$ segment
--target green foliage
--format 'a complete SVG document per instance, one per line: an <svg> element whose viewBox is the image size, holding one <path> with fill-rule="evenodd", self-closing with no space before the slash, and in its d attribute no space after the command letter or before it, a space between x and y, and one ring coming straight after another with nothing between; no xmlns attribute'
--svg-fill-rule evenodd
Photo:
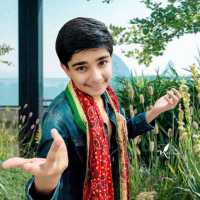
<svg viewBox="0 0 200 200"><path fill-rule="evenodd" d="M13 122L8 122L7 115L10 111L11 110L7 108L3 113L2 111L0 122L0 160L3 160L14 154L14 153L18 151L18 146L16 140L17 142L17 133L18 129L17 128L16 121L13 120ZM9 147L12 145L12 148Z"/></svg>
<svg viewBox="0 0 200 200"><path fill-rule="evenodd" d="M25 185L27 181L30 176L29 174L25 173L18 169L14 169L10 170L0 170L0 178L1 176L0 183L0 199L3 200L25 200Z"/></svg>
<svg viewBox="0 0 200 200"><path fill-rule="evenodd" d="M113 0L102 0L102 3L108 3L108 4ZM92 0L88 0L86 1L90 1Z"/></svg>
<svg viewBox="0 0 200 200"><path fill-rule="evenodd" d="M179 199L184 200L196 200L200 198L200 134L198 129L200 122L200 113L199 101L200 83L199 81L200 75L199 71L193 70L195 65L191 65L189 71L191 71L192 77L180 77L171 65L170 69L161 75L159 73L154 77L149 78L142 76L133 76L128 80L118 77L116 80L119 84L117 92L121 105L123 105L127 117L133 116L138 113L148 110L154 104L156 99L165 94L168 89L175 88L181 90L183 83L183 79L185 80L184 87L189 89L182 93L183 100L179 103L182 105L183 113L183 121L181 122L188 132L182 137L181 129L179 129L180 123L180 107L161 115L156 121L155 129L144 135L136 137L129 145L130 170L131 198L138 200L152 199L167 200L175 200ZM189 98L188 100L189 104L186 104L184 98ZM191 117L192 123L188 120L188 115Z"/></svg>
<svg viewBox="0 0 200 200"><path fill-rule="evenodd" d="M0 57L1 57L7 54L11 51L14 50L14 49L10 47L10 46L6 44L2 44L2 46L0 43ZM0 58L0 63L6 64L10 66L11 64L12 66L12 63L8 61L4 60L1 60Z"/></svg>
<svg viewBox="0 0 200 200"><path fill-rule="evenodd" d="M168 43L174 39L184 35L188 33L195 33L200 32L200 0L186 0L168 1L168 4L164 7L162 3L155 3L154 0L144 0L143 2L147 8L151 10L150 16L145 18L135 18L130 20L130 27L118 27L110 24L110 29L115 40L115 44L126 44L130 45L133 44L137 44L141 47L137 47L132 50L124 52L127 57L133 56L137 59L140 64L142 63L148 66L152 61L153 57L162 55Z"/></svg>
<svg viewBox="0 0 200 200"><path fill-rule="evenodd" d="M18 169L4 170L0 168L0 199L3 200L16 200L20 199L21 200L25 199L25 184L30 176L29 174L25 173ZM10 112L7 108L4 113L5 115L1 116L2 117L0 121L0 161L2 161L9 158L10 157L14 156L18 156L18 142L17 138L18 132L18 127L16 123L17 122L9 122L7 118L6 118L6 114Z"/></svg>
<svg viewBox="0 0 200 200"><path fill-rule="evenodd" d="M35 120L33 120L33 113L31 112L28 104L25 104L19 111L20 114L18 124L18 132L19 150L20 156L29 158L30 157L34 157L36 153L37 149L40 139L39 118Z"/></svg>

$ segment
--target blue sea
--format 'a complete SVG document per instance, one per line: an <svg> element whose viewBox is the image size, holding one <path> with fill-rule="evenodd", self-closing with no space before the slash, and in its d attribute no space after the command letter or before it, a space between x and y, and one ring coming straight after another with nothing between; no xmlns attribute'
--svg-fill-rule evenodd
<svg viewBox="0 0 200 200"><path fill-rule="evenodd" d="M16 78L0 78L0 106L8 106L6 105L14 106L18 105L18 79ZM44 78L43 85L43 98L44 100L49 99L47 100L52 99L57 96L60 92L64 90L69 79L65 78ZM127 77L131 75L128 67L121 58L114 54L113 57L113 78L111 82L111 84L115 89L117 84L114 80L114 76L122 76Z"/></svg>
<svg viewBox="0 0 200 200"><path fill-rule="evenodd" d="M18 104L18 96L19 98L18 89L18 79L12 78L0 78L0 106L17 106ZM43 82L43 98L45 105L48 105L50 101L48 100L51 100L55 98L58 94L64 90L69 80L67 79L69 78L45 78ZM115 89L116 87L116 82L112 80L111 83L111 84ZM46 99L47 101L47 102L45 101Z"/></svg>
<svg viewBox="0 0 200 200"><path fill-rule="evenodd" d="M0 106L14 106L18 105L18 96L19 98L18 91L18 79L12 78L1 78L0 81ZM60 92L64 90L68 81L68 79L64 78L46 78L45 80L44 78L43 92L44 96L43 99L52 99L57 96Z"/></svg>

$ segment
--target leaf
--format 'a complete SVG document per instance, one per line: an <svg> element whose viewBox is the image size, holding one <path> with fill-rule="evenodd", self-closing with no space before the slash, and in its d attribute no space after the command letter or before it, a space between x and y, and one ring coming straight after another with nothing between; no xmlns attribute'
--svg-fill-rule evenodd
<svg viewBox="0 0 200 200"><path fill-rule="evenodd" d="M150 9L150 13L148 17L144 18L134 18L129 20L129 26L123 30L120 35L116 33L120 30L115 30L115 37L117 44L122 45L120 44L132 45L137 44L138 53L135 52L134 54L130 52L126 53L126 56L133 56L137 59L139 64L144 64L147 66L152 62L153 58L162 55L166 48L168 43L172 41L174 38L178 38L184 35L184 34L200 32L199 24L200 20L199 7L200 9L200 1L194 0L183 0L174 4L175 0L167 1L169 2L165 5L162 3L156 3L152 0L143 0L142 2Z"/></svg>
<svg viewBox="0 0 200 200"><path fill-rule="evenodd" d="M4 185L0 183L0 189L6 194L7 194L7 192L4 186L2 186ZM6 196L7 196L8 195L6 195Z"/></svg>
<svg viewBox="0 0 200 200"><path fill-rule="evenodd" d="M164 148L163 152L167 152L169 148L169 142Z"/></svg>

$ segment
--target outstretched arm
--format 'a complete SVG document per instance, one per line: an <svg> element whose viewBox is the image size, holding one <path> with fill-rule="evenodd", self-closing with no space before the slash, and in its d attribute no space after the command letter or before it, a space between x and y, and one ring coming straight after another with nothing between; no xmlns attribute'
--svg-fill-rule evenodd
<svg viewBox="0 0 200 200"><path fill-rule="evenodd" d="M149 111L141 113L127 120L128 135L129 139L132 139L139 135L140 135L154 128L155 123L154 119L159 115L164 112L174 108L178 103L181 97L180 93L177 90L173 89L169 91L168 90L167 94L159 98L154 105Z"/></svg>
<svg viewBox="0 0 200 200"><path fill-rule="evenodd" d="M68 164L68 157L67 148L63 139L57 131L56 129L52 129L51 132L53 138L53 142L46 158L37 158L27 159L19 157L10 158L2 163L2 167L5 169L14 168L19 168L35 176L35 188L37 192L47 194L54 190L54 189L58 183L61 176L64 170L67 168Z"/></svg>

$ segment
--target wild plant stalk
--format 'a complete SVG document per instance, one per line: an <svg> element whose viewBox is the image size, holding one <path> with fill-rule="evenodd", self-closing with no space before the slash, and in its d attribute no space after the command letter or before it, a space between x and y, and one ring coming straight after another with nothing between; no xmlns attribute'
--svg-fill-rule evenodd
<svg viewBox="0 0 200 200"><path fill-rule="evenodd" d="M19 151L19 143L18 139L19 137L19 133L25 130L31 119L33 115L32 112L29 112L28 115L22 114L19 118L19 125L17 119L15 120L7 119L6 117L10 115L11 110L7 107L4 111L3 116L0 123L0 159L3 160L9 157L10 156L18 156L19 154L18 149ZM21 142L25 143L24 144L23 148L24 154L25 155L34 155L35 153L32 148L33 143L37 146L40 140L40 136L41 134L39 128L39 119L37 119L34 124L31 125L30 128L27 133L22 139L21 137ZM25 111L27 109L28 105L23 105L25 106L21 109ZM10 146L16 147L14 148L10 148ZM27 143L22 142L24 141Z"/></svg>
<svg viewBox="0 0 200 200"><path fill-rule="evenodd" d="M187 153L191 154L192 146L192 132L191 127L192 121L192 117L190 109L190 98L189 89L187 85L185 80L183 80L180 86L179 90L182 96L183 108L179 104L179 135L181 151L183 153Z"/></svg>
<svg viewBox="0 0 200 200"><path fill-rule="evenodd" d="M14 152L16 152L17 146L16 138L17 136L16 122L13 120L12 124L6 117L9 113L11 111L7 108L3 114L2 117L0 124L0 159L3 160L7 158L12 155L13 155ZM14 148L9 148L12 146Z"/></svg>
<svg viewBox="0 0 200 200"><path fill-rule="evenodd" d="M190 101L190 96L188 86L185 80L180 84L180 93L181 91L183 101L182 102L183 106L179 105L179 119L178 123L179 135L179 149L176 149L176 160L177 158L176 166L171 167L176 171L175 175L177 179L181 179L182 185L177 187L181 191L190 195L192 199L200 199L200 169L199 171L200 165L200 142L199 137L196 130L194 130L198 128L198 123L192 123L192 117L195 113L193 111L198 112L198 108L193 108L191 112L190 102L192 105L196 105L196 103ZM198 86L197 71L194 65L191 68L193 81L193 85L190 87L196 88L197 92L197 96L192 100L198 99Z"/></svg>
<svg viewBox="0 0 200 200"><path fill-rule="evenodd" d="M200 98L200 78L199 80L200 76L199 71L196 65L194 64L190 66L191 74L192 74L193 84L197 92L197 96L199 100Z"/></svg>
<svg viewBox="0 0 200 200"><path fill-rule="evenodd" d="M31 157L35 156L36 151L40 140L40 134L41 136L40 128L39 119L36 119L34 122L33 117L34 117L32 112L28 112L28 106L26 103L21 110L20 113L18 130L19 136L18 134L20 150L20 155L26 157Z"/></svg>
<svg viewBox="0 0 200 200"><path fill-rule="evenodd" d="M28 117L21 116L20 118L21 126L17 125L18 121L12 120L14 121L12 121L6 117L10 115L11 110L7 107L4 111L3 116L1 119L0 124L0 161L2 161L14 156L19 156L18 138L18 134L19 130L23 129L26 124L26 117L28 120ZM20 170L17 169L5 170L0 169L0 199L23 199L25 200L25 184L30 176L29 174L25 173ZM37 138L34 138L34 133L32 136L32 140L38 141L40 137L40 133L38 131L37 136ZM30 150L30 145L32 141L30 141L25 149L26 153ZM36 120L36 124L38 124L40 120ZM32 130L36 127L32 126ZM25 108L26 110L26 105Z"/></svg>
<svg viewBox="0 0 200 200"><path fill-rule="evenodd" d="M136 196L140 190L140 187L142 179L141 180L140 164L138 158L140 151L137 145L137 142L131 142L128 147L129 151L129 157L130 161L129 166L129 175L130 193L131 191L130 195L132 198Z"/></svg>
<svg viewBox="0 0 200 200"><path fill-rule="evenodd" d="M147 136L142 137L142 141L131 146L131 160L130 164L132 172L130 177L132 185L132 198L145 199L149 195L150 200L157 197L150 197L151 192L155 191L159 200L171 200L176 199L187 200L189 199L194 200L198 198L199 172L200 165L196 157L198 153L200 156L200 140L192 139L194 135L196 139L199 134L198 131L199 118L197 117L199 110L193 107L193 115L190 105L198 105L195 98L190 101L190 96L189 92L192 92L193 84L191 84L191 80L185 79L186 83L181 83L181 78L173 70L174 76L169 77L157 74L157 76L153 79L133 77L130 79L134 93L134 98L130 98L127 93L126 97L123 91L118 90L118 95L125 109L127 116L134 116L136 108L138 112L145 111L154 103L154 100L165 94L168 89L174 88L178 89L180 87L183 98L180 108L160 116L157 120L155 130ZM193 120L193 117L197 120L195 124ZM196 95L198 93L192 93L192 95ZM123 84L123 80L121 79L121 83ZM151 97L150 93L154 93ZM196 127L195 132L193 126ZM148 165L146 162L148 159Z"/></svg>

